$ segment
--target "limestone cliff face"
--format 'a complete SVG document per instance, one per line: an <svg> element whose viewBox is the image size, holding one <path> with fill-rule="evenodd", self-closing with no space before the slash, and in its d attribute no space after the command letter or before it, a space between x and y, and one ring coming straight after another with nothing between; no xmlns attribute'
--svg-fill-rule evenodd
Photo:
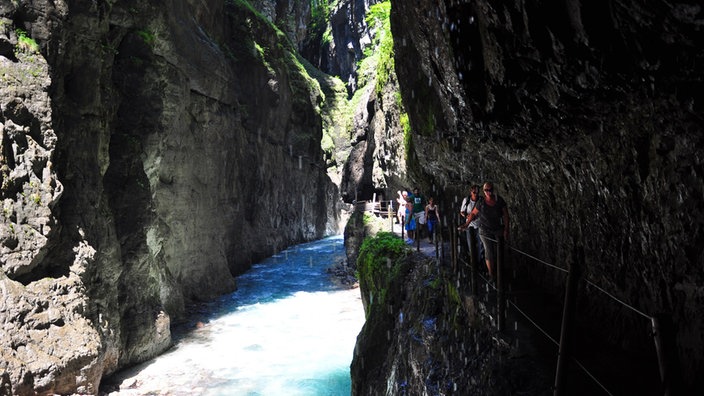
<svg viewBox="0 0 704 396"><path fill-rule="evenodd" d="M369 26L366 19L371 6L378 4L381 0L350 0L318 3L318 13L330 6L328 20L312 20L312 4L307 1L293 1L260 0L251 2L255 8L282 29L307 60L321 71L343 84L350 102L342 104L341 92L325 92L329 107L345 108L323 120L324 126L333 141L333 146L328 153L328 171L332 179L339 184L343 199L350 204L354 199L371 200L375 191L394 191L394 197L383 197L388 200L394 198L396 190L407 185L403 141L403 134L400 118L403 110L398 93L398 86L392 64L386 71L388 78L380 90L376 90L378 65L379 40L389 30L381 28L381 21L373 26ZM330 90L339 91L340 87L330 86Z"/></svg>
<svg viewBox="0 0 704 396"><path fill-rule="evenodd" d="M510 205L512 244L550 262L564 266L578 246L586 248L586 278L648 314L671 312L677 327L677 349L688 389L704 389L700 374L704 368L704 283L703 272L704 214L701 203L704 190L702 91L703 72L702 7L689 2L606 2L568 1L556 4L546 2L393 0L390 20L395 40L396 70L412 127L411 176L427 189L434 183L445 190L445 206L453 209L455 195L461 197L468 184L491 180ZM627 348L636 337L649 344L647 320L622 313L619 305L607 302L585 293L581 319L600 318L594 326L613 342ZM546 286L563 283L555 273L531 263L519 263L519 276L530 277Z"/></svg>
<svg viewBox="0 0 704 396"><path fill-rule="evenodd" d="M395 191L404 188L410 188L406 173L406 160L403 129L400 119L403 109L397 100L398 86L393 72L390 79L381 92L377 92L374 84L365 85L358 94L361 98L355 110L350 132L352 136L349 154L344 164L340 186L342 197L347 203L356 200L372 200L374 193L378 193L376 199L395 200L396 196Z"/></svg>
<svg viewBox="0 0 704 396"><path fill-rule="evenodd" d="M127 2L23 1L0 5L0 115L3 216L0 226L1 259L0 264L0 393L95 393L103 375L153 356L170 346L170 323L183 315L186 304L235 289L234 275L246 270L251 263L288 245L337 232L338 192L326 175L321 148L320 85L308 76L285 37L238 2L206 1Z"/></svg>
<svg viewBox="0 0 704 396"><path fill-rule="evenodd" d="M301 49L309 37L309 27L311 20L311 2L308 0L251 0L249 2L254 8L285 33L297 49Z"/></svg>
<svg viewBox="0 0 704 396"><path fill-rule="evenodd" d="M356 90L358 81L357 63L363 56L364 49L370 45L372 41L371 33L365 19L366 14L370 5L380 2L379 0L347 0L337 2L336 6L332 11L330 17L330 23L333 39L324 53L327 57L326 61L327 67L326 71L330 74L339 76L346 84L350 94Z"/></svg>
<svg viewBox="0 0 704 396"><path fill-rule="evenodd" d="M404 115L404 110L398 91L398 83L392 63L383 62L393 56L393 52L387 54L382 46L385 39L391 39L388 27L388 20L373 20L370 26L367 20L369 9L382 1L347 0L339 2L332 11L329 22L332 40L323 52L328 54L327 60L317 60L326 73L338 76L345 82L350 97L348 114L352 114L352 119L347 122L339 122L336 128L344 128L334 145L339 165L338 174L341 194L346 203L355 200L370 200L376 192L378 199L390 200L396 197L395 191L408 185L403 127L401 119ZM317 59L314 55L313 62Z"/></svg>

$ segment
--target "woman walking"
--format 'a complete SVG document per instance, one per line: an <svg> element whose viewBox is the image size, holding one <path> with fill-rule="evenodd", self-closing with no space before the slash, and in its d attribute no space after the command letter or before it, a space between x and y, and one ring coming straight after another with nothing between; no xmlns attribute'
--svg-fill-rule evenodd
<svg viewBox="0 0 704 396"><path fill-rule="evenodd" d="M436 232L439 221L440 215L439 208L435 205L433 196L428 198L428 203L425 208L425 216L427 224L428 232L429 243L433 243L434 236Z"/></svg>

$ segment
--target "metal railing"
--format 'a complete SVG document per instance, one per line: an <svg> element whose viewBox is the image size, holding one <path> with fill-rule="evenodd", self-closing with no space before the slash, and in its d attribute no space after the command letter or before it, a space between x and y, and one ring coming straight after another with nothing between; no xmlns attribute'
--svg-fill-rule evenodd
<svg viewBox="0 0 704 396"><path fill-rule="evenodd" d="M479 280L480 278L488 292L490 287L497 295L496 303L497 307L496 324L498 332L504 331L508 308L512 309L534 327L542 335L558 348L553 393L557 396L565 394L565 379L567 375L567 363L572 362L607 395L614 394L586 365L574 356L571 347L575 335L574 326L576 310L577 291L581 283L593 288L617 303L650 321L651 336L654 340L663 395L678 395L682 381L677 370L673 368L677 366L672 322L670 315L649 315L615 296L592 281L583 277L584 267L584 253L582 247L575 248L572 260L567 269L548 262L513 246L507 245L503 238L489 239L497 244L496 276L495 283L480 274L477 253L476 238L473 234L469 240L469 262L465 261L459 253L459 237L465 233L460 232L453 226L439 222L438 229L433 237L436 258L440 263L446 259L444 235L449 234L450 265L454 274L458 273L460 264L470 268L470 289L475 297L480 289ZM506 290L512 288L505 275L506 262L506 249L545 267L567 275L566 280L559 339L555 338L533 317L525 309L521 309L516 302L507 299ZM396 213L389 210L390 227L392 232ZM414 243L416 250L420 251L420 237L416 236ZM401 237L404 238L404 223L402 219L401 225ZM393 207L392 201L388 207Z"/></svg>
<svg viewBox="0 0 704 396"><path fill-rule="evenodd" d="M497 244L496 267L496 285L478 272L476 237L470 237L469 252L470 262L464 261L459 254L459 243L460 232L445 219L438 222L438 230L433 237L436 260L445 261L445 244L443 240L445 234L449 234L451 269L457 274L459 262L470 268L470 287L474 296L478 294L480 277L487 289L492 288L497 294L497 315L496 326L499 331L504 331L507 308L512 308L558 348L555 378L553 390L555 396L565 394L565 380L567 372L567 362L573 362L602 390L609 395L614 395L603 382L573 355L570 347L575 335L574 326L576 311L577 292L581 283L593 288L617 303L649 321L651 331L650 335L654 341L663 395L676 395L680 393L682 381L679 371L675 350L673 323L670 315L666 314L650 315L617 297L592 281L583 277L585 265L583 248L575 247L572 259L567 269L548 262L513 246L506 244L503 238L489 239ZM506 249L545 267L567 275L560 330L560 339L556 339L525 310L506 298L506 289L511 287L505 275L506 261ZM394 232L395 205L394 201L385 201L386 211L380 210L382 201L365 203L365 210L382 217L388 215L391 232ZM417 234L414 243L416 250L420 251L420 238ZM404 227L405 219L401 218L401 238L404 238ZM418 233L421 227L416 227Z"/></svg>
<svg viewBox="0 0 704 396"><path fill-rule="evenodd" d="M577 292L580 284L584 283L605 295L615 302L649 320L656 350L662 390L664 395L674 395L680 392L681 380L678 371L673 368L677 366L672 322L670 315L649 315L620 299L590 280L583 277L584 269L584 253L582 247L575 247L572 260L567 269L552 264L505 243L502 237L488 239L497 244L496 265L496 285L478 273L476 238L473 234L469 239L469 262L464 261L457 252L452 254L452 268L456 271L460 262L469 267L471 272L471 290L475 296L479 288L477 281L478 277L497 292L497 329L504 332L506 311L509 306L524 318L550 341L558 347L558 353L553 391L555 395L565 395L565 382L568 361L575 363L599 388L609 395L614 395L604 383L579 360L574 356L571 347L575 335L574 326L576 311ZM557 340L529 314L515 303L506 299L506 288L507 284L505 274L506 262L504 253L507 248L520 255L553 270L567 274L559 340ZM453 227L448 227L452 244L451 248L454 253L458 250L460 233Z"/></svg>

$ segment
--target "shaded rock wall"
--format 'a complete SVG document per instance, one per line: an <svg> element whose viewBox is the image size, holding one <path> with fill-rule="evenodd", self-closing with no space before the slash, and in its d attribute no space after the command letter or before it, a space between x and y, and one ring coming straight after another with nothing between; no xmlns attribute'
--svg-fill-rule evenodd
<svg viewBox="0 0 704 396"><path fill-rule="evenodd" d="M355 110L351 130L352 137L350 151L343 168L340 190L345 203L355 200L371 200L376 192L376 200L392 200L396 198L396 191L405 187L411 188L407 185L405 149L403 145L403 131L400 121L402 109L396 100L398 86L394 78L390 83L386 84L382 92L377 93L374 84L365 85L358 93L361 98Z"/></svg>
<svg viewBox="0 0 704 396"><path fill-rule="evenodd" d="M424 1L393 1L391 19L396 51L396 71L412 125L413 153L409 153L409 176L428 190L433 183L445 190L445 213L456 211L455 196L462 198L468 184L491 180L508 203L511 214L511 244L547 261L565 266L577 246L586 248L586 278L648 314L671 312L677 327L677 350L688 389L702 389L704 345L702 253L704 215L700 202L704 192L702 73L702 7L691 2L597 2ZM648 320L622 312L619 305L598 297L593 290L582 299L580 319L599 318L596 327L603 337L624 348L652 348ZM550 287L563 281L556 273L532 263L524 263L518 274Z"/></svg>
<svg viewBox="0 0 704 396"><path fill-rule="evenodd" d="M251 0L249 2L254 8L285 33L298 50L302 48L309 38L309 27L311 20L311 2L308 0Z"/></svg>
<svg viewBox="0 0 704 396"><path fill-rule="evenodd" d="M2 196L5 215L0 226L2 249L0 279L0 373L0 393L96 393L102 376L160 353L171 344L170 323L181 319L188 303L235 289L234 277L256 261L288 245L337 232L338 192L326 174L321 150L320 85L308 76L285 37L248 9L220 1L110 2L66 2L22 1L0 5L0 89L2 145Z"/></svg>
<svg viewBox="0 0 704 396"><path fill-rule="evenodd" d="M380 2L376 0L348 0L338 2L330 14L330 23L333 39L327 51L327 62L328 67L325 71L332 75L338 75L347 85L350 95L357 89L357 63L363 56L363 50L371 44L371 39L369 30L365 20L366 13L370 5Z"/></svg>
<svg viewBox="0 0 704 396"><path fill-rule="evenodd" d="M361 294L367 319L358 336L351 368L353 395L427 395L506 395L519 394L540 395L547 394L552 385L552 378L544 362L525 352L529 349L507 340L490 324L492 311L481 298L470 297L466 287L447 265L438 265L435 259L415 251L393 235L374 232L360 222L349 221L345 234L348 253L354 246L355 236L363 235L367 237L357 262ZM347 244L349 234L352 242Z"/></svg>
<svg viewBox="0 0 704 396"><path fill-rule="evenodd" d="M308 61L326 75L324 79L338 79L345 85L349 102L344 104L338 88L328 83L329 90L324 90L328 107L339 109L335 114L328 113L323 121L334 147L329 152L328 170L331 177L340 186L342 198L349 203L356 199L371 200L374 192L385 192L389 199L395 197L395 191L406 185L403 137L399 119L402 112L394 70L388 70L389 78L381 93L376 91L376 62L360 74L360 64L378 53L379 35L384 32L378 27L368 26L366 16L371 6L381 2L377 0L348 0L325 3L330 6L329 20L323 22L311 19L311 3L304 1L274 0L251 1L255 8L282 29Z"/></svg>
<svg viewBox="0 0 704 396"><path fill-rule="evenodd" d="M378 0L325 0L318 2L311 2L307 0L251 0L252 5L284 31L302 55L317 68L329 75L341 78L347 86L350 97L357 88L357 76L358 63L364 56L364 50L370 46L372 39L365 18L370 6L382 1ZM321 13L321 20L312 20L312 11ZM323 15L324 11L329 11L329 15Z"/></svg>

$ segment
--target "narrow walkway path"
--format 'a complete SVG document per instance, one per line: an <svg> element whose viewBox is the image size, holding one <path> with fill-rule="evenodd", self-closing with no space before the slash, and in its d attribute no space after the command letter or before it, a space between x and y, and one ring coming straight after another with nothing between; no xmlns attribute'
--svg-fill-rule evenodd
<svg viewBox="0 0 704 396"><path fill-rule="evenodd" d="M503 331L496 331L497 339L513 347L515 358L529 357L537 366L536 371L548 376L547 381L553 386L558 354L563 305L559 295L540 289L518 278L509 270L505 276L507 287L506 294L508 302ZM658 376L657 365L648 365L619 348L609 346L580 329L578 340L574 345L577 355L597 378L590 378L575 360L571 362L566 380L569 395L585 395L658 394L659 387L656 380ZM457 285L465 300L473 299L474 305L496 325L497 321L497 292L493 283L488 278L484 263L479 264L478 290L474 299L471 288L470 269L465 259L458 260L457 268L452 268L452 248L449 240L437 246L428 242L427 237L412 243L413 248L427 256L441 260L441 275ZM393 232L401 237L401 225L393 224ZM511 258L507 257L507 267L512 268ZM467 253L460 251L458 256L463 259ZM546 394L552 394L553 388L546 389ZM410 242L404 232L404 239Z"/></svg>
<svg viewBox="0 0 704 396"><path fill-rule="evenodd" d="M465 308L470 316L474 315L473 311L477 310L494 324L494 338L496 342L511 347L510 359L516 362L526 362L524 368L533 377L542 377L535 383L545 383L545 392L538 395L552 395L551 387L553 382L555 357L557 350L528 323L513 310L507 310L505 330L500 332L496 329L497 313L497 293L493 286L490 286L487 272L483 262L479 268L479 274L477 294L474 298L471 288L470 267L458 259L457 268L453 268L452 259L452 245L446 236L442 244L437 245L429 243L427 237L421 238L419 245L415 239L411 245L414 249L431 258L440 260L440 275L446 282L456 285L464 302ZM401 226L394 223L394 233L401 237ZM559 318L561 314L545 311L546 315ZM575 393L575 395L599 395L593 391L589 393ZM526 291L520 293L538 295L533 291ZM459 251L460 256L467 254L463 251ZM404 232L404 240L409 241L407 237ZM541 296L547 300L548 296ZM557 323L559 331L559 320Z"/></svg>

